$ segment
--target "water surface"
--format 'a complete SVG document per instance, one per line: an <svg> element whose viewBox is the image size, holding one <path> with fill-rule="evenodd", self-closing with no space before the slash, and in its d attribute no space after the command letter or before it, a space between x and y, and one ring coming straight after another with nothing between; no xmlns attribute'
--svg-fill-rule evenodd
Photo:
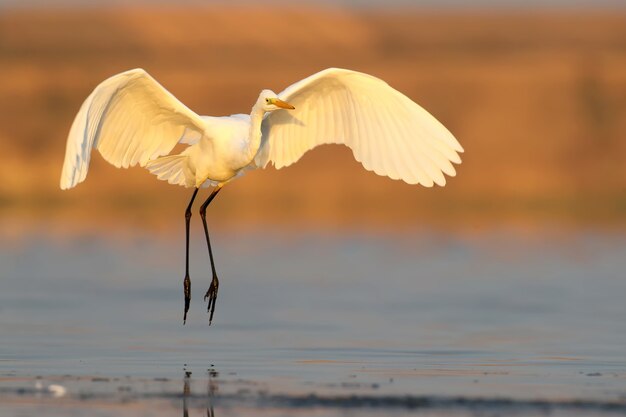
<svg viewBox="0 0 626 417"><path fill-rule="evenodd" d="M626 414L626 238L606 233L569 233L565 235L527 235L498 231L469 237L437 233L397 235L349 234L338 235L259 233L239 237L221 232L213 236L221 283L214 324L209 327L202 297L211 280L204 241L192 241L192 303L187 325L182 325L183 242L180 235L170 239L143 233L122 237L83 236L75 237L39 236L3 240L0 245L0 399L2 415L93 415L168 415L182 410L184 402L193 415L212 408L216 415L266 414L271 415L382 415L419 411L427 415L522 414ZM57 399L48 386L61 385L68 391Z"/></svg>

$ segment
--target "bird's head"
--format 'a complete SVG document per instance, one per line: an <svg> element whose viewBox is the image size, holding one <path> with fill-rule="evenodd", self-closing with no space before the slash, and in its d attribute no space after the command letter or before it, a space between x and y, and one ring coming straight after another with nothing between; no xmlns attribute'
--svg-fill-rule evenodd
<svg viewBox="0 0 626 417"><path fill-rule="evenodd" d="M288 103L278 98L277 94L270 90L263 90L259 96L258 103L265 112L271 112L280 109L287 109L292 110L296 108Z"/></svg>

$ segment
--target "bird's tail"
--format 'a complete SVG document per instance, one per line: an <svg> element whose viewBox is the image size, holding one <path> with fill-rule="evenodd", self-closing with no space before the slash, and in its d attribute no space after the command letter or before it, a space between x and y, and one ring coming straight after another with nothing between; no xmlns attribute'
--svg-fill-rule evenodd
<svg viewBox="0 0 626 417"><path fill-rule="evenodd" d="M188 164L188 155L172 155L155 159L148 162L145 167L160 180L164 180L171 184L179 185L187 187L195 187L195 175L190 168Z"/></svg>

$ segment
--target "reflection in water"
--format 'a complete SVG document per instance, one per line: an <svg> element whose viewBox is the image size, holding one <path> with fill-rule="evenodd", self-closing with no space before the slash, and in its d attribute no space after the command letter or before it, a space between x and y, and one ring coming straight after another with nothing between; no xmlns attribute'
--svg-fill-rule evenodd
<svg viewBox="0 0 626 417"><path fill-rule="evenodd" d="M184 381L183 394L183 417L188 417L189 413L188 412L188 402L187 404L188 397L190 393L190 385L189 381L191 373L192 372L185 371L185 375L183 381Z"/></svg>
<svg viewBox="0 0 626 417"><path fill-rule="evenodd" d="M209 369L208 371L209 377L208 375L207 390L207 402L206 406L207 412L207 417L215 417L215 415L212 403L214 394L218 388L216 383L213 378L218 376L218 372L214 369Z"/></svg>
<svg viewBox="0 0 626 417"><path fill-rule="evenodd" d="M208 369L208 377L206 403L206 413L207 417L215 417L215 414L213 406L213 398L218 389L217 382L213 379L220 374L214 369ZM188 406L188 400L191 394L190 383L192 372L185 369L183 381L183 417L189 417Z"/></svg>

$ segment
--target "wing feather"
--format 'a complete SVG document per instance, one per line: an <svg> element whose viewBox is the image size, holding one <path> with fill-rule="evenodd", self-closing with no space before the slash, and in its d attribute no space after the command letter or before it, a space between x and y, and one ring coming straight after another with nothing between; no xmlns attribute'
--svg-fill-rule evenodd
<svg viewBox="0 0 626 417"><path fill-rule="evenodd" d="M113 76L98 85L82 105L72 125L67 141L66 152L60 183L61 189L68 189L83 181L87 174L92 149L97 149L108 162L118 167L126 168L138 164L145 166L147 162L170 152L179 141L190 143L197 140L205 129L203 119L188 108L162 86L143 69L134 69Z"/></svg>
<svg viewBox="0 0 626 417"><path fill-rule="evenodd" d="M397 162L394 167L390 162L389 167L393 166L394 172L393 179L400 179L402 171L410 179L413 175L410 162L406 160L407 151L405 141L391 141L387 140L387 146L391 147L393 152L393 157L389 159ZM394 118L389 113L387 109L383 109L383 123L390 125L389 137L399 137L403 129L401 121ZM379 127L379 134L384 136L384 132L381 132Z"/></svg>
<svg viewBox="0 0 626 417"><path fill-rule="evenodd" d="M271 161L277 169L295 163L309 150L319 145L332 143L343 144L351 148L355 158L368 170L413 184L419 183L425 186L439 185L443 186L446 182L444 174L454 176L456 172L452 164L461 162L458 154L463 152L463 148L449 131L429 113L407 97L376 77L349 70L330 68L315 74L290 86L279 94L280 98L295 106L295 110L280 110L267 114L262 123L262 143L255 159L256 166L264 167Z"/></svg>

